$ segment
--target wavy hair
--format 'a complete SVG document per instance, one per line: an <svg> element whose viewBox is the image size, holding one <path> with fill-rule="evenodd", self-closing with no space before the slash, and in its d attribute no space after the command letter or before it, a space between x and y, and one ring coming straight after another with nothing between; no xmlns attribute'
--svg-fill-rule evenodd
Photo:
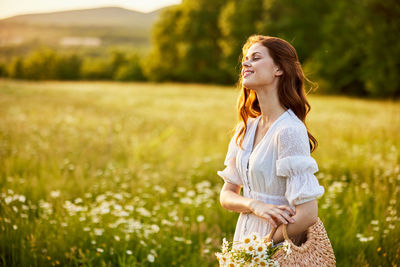
<svg viewBox="0 0 400 267"><path fill-rule="evenodd" d="M249 37L242 48L242 53L240 57L241 67L243 67L243 63L246 55L251 45L255 43L259 43L266 47L270 55L274 62L283 72L279 79L277 91L280 104L287 108L290 108L304 124L306 127L309 139L310 149L311 153L317 148L318 142L308 130L305 120L307 115L311 108L306 98L304 81L315 84L305 77L295 49L290 43L282 39L275 37L254 34ZM238 134L235 141L243 151L242 143L247 129L247 121L249 117L255 118L261 114L260 106L255 91L243 86L243 78L240 74L237 86L240 90L240 94L237 100L238 114L238 118L239 122L235 126L233 131L239 130Z"/></svg>

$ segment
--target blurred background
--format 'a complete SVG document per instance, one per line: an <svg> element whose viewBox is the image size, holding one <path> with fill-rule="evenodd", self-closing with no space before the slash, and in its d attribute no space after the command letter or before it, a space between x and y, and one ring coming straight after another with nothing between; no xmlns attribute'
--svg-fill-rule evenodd
<svg viewBox="0 0 400 267"><path fill-rule="evenodd" d="M319 92L352 95L380 97L395 97L400 95L400 47L398 35L400 30L400 3L394 0L333 1L256 0L236 1L230 0L168 1L149 1L148 7L135 5L139 8L156 9L146 13L121 7L104 7L12 16L0 20L0 76L18 79L88 80L149 81L172 81L223 84L234 84L238 79L241 47L250 34L256 33L281 37L294 44L307 75L320 84ZM18 10L61 8L60 5L76 6L82 5L70 0L68 4L52 3L48 1L12 1L2 0L3 17ZM105 5L114 1L92 1L93 5ZM129 1L120 1L122 5L129 6Z"/></svg>
<svg viewBox="0 0 400 267"><path fill-rule="evenodd" d="M249 36L256 33L284 38L296 48L306 75L320 86L306 95L312 107L305 123L319 144L313 155L320 170L315 174L326 193L318 200L319 215L326 228L337 259L337 266L399 266L400 260L400 67L400 3L396 0L302 0L182 0L149 1L99 0L86 1L20 0L0 0L0 266L219 266L214 253L220 250L223 238L232 240L239 214L222 208L218 200L223 181L216 173L221 170L236 121L239 90L235 85L239 77L241 47Z"/></svg>

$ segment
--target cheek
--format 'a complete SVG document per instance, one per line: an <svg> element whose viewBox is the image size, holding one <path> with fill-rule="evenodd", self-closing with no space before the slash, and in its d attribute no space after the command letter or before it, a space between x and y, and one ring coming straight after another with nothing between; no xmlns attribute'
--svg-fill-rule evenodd
<svg viewBox="0 0 400 267"><path fill-rule="evenodd" d="M267 64L263 63L265 64L260 64L260 65L256 67L256 76L261 79L266 80L264 79L269 80L273 77L274 77L273 72L273 66L269 64Z"/></svg>

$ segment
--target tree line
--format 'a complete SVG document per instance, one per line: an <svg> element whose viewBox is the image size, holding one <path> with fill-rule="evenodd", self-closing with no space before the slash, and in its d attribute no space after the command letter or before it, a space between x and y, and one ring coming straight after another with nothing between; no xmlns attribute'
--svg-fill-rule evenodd
<svg viewBox="0 0 400 267"><path fill-rule="evenodd" d="M4 63L0 64L0 76L18 79L43 80L106 80L129 81L142 81L146 80L142 71L140 56L136 53L127 53L116 49L109 51L106 57L87 57L83 55L75 53L60 53L53 49L47 47L43 47L31 52L27 57L16 56L9 64Z"/></svg>
<svg viewBox="0 0 400 267"><path fill-rule="evenodd" d="M296 49L307 76L318 83L321 91L327 93L380 97L400 97L400 42L398 36L400 29L400 2L393 0L384 1L376 0L340 0L336 1L320 0L199 0L195 1L183 0L181 4L172 6L164 10L152 30L152 50L146 57L115 51L106 59L87 62L77 55L62 56L48 50L37 51L26 58L18 58L8 65L0 65L0 75L17 78L38 79L102 79L194 82L205 83L234 84L240 75L240 64L239 59L241 48L248 36L255 33L280 37L290 42Z"/></svg>

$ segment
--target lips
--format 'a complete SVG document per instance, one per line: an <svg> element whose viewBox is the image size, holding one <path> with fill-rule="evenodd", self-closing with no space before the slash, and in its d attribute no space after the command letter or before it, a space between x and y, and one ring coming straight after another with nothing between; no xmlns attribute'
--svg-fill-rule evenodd
<svg viewBox="0 0 400 267"><path fill-rule="evenodd" d="M243 72L243 77L245 78L255 72L253 71L247 70Z"/></svg>

